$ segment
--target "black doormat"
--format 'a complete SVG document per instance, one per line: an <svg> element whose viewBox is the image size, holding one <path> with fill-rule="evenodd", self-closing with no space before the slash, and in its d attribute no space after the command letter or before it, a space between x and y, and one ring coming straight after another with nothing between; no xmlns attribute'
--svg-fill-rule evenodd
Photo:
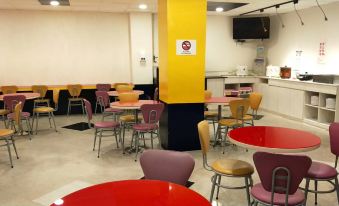
<svg viewBox="0 0 339 206"><path fill-rule="evenodd" d="M87 122L80 122L78 123L77 123L69 125L63 127L61 128L71 129L79 131L83 131L89 129L90 129ZM90 125L93 127L93 124Z"/></svg>
<svg viewBox="0 0 339 206"><path fill-rule="evenodd" d="M194 183L195 182L187 181L185 186L188 188L192 186ZM145 179L145 177L141 177L143 178L139 178L141 179Z"/></svg>

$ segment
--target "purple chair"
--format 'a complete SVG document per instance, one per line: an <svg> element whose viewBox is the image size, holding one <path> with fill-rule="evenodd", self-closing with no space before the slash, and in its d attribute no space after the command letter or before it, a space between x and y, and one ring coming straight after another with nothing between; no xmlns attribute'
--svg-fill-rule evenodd
<svg viewBox="0 0 339 206"><path fill-rule="evenodd" d="M168 151L164 150L147 150L142 153L140 160L140 164L146 179L167 181L185 186L188 180L191 175L194 168L195 164L194 158L189 154L184 152Z"/></svg>
<svg viewBox="0 0 339 206"><path fill-rule="evenodd" d="M96 84L96 87L97 91L104 91L108 92L111 88L111 84Z"/></svg>
<svg viewBox="0 0 339 206"><path fill-rule="evenodd" d="M320 193L328 193L335 192L336 190L338 204L339 206L339 193L338 174L336 169L338 160L339 150L339 123L332 123L329 128L330 144L331 152L336 156L335 163L335 167L333 167L327 164L313 161L311 166L306 176L306 184L308 184L312 179L314 182L314 190L311 190L306 188L306 195L308 191L315 194L315 204L317 204L317 194ZM320 181L326 181L330 183L333 187L331 190L323 191L318 191L318 182Z"/></svg>
<svg viewBox="0 0 339 206"><path fill-rule="evenodd" d="M96 99L95 114L97 110L98 105L100 108L100 110L103 114L102 120L104 120L104 117L107 116L113 115L114 120L116 121L117 119L117 115L123 113L123 110L110 108L110 102L108 93L105 91L97 91L95 92L96 96Z"/></svg>
<svg viewBox="0 0 339 206"><path fill-rule="evenodd" d="M312 161L309 157L300 155L291 155L275 154L263 152L256 152L253 156L254 163L260 178L261 182L253 186L251 190L251 195L256 206L259 203L266 205L292 206L297 206L306 205L306 196L299 188L298 190L299 185L307 173L307 172L311 165ZM307 184L305 188L309 188Z"/></svg>
<svg viewBox="0 0 339 206"><path fill-rule="evenodd" d="M144 145L145 145L145 141L144 136L145 133L150 133L151 137L151 146L153 150L153 138L154 138L158 137L160 142L159 133L159 129L158 124L159 120L164 108L164 104L160 103L157 103L153 104L145 104L140 107L143 116L144 122L133 125L132 144L134 139L136 151L135 160L136 162L139 148L139 141L140 137L142 137L144 141ZM124 151L124 137L123 135L122 141L123 149L123 153ZM157 136L152 136L155 135Z"/></svg>
<svg viewBox="0 0 339 206"><path fill-rule="evenodd" d="M95 150L96 140L99 132L99 137L98 156L97 155L98 159L100 157L100 153L102 134L104 130L105 129L110 129L112 130L116 140L117 148L119 148L118 137L118 132L120 136L120 125L118 122L112 121L103 121L95 123L94 122L95 133L94 142L93 151ZM91 129L91 121L93 116L91 104L88 100L84 99L86 113L88 118L88 125Z"/></svg>
<svg viewBox="0 0 339 206"><path fill-rule="evenodd" d="M6 96L6 94L3 98L5 109L9 110L10 113L7 116L7 118L12 126L12 129L14 126L14 109L16 105L20 102L21 102L22 106L21 108L23 108L26 100L26 97L23 95L17 94L19 95L14 95ZM22 110L21 114L21 118L20 121L25 120L26 122L28 133L30 139L31 141L31 136L32 128L30 122L30 113L28 112L23 112ZM23 133L23 131L19 131L22 133Z"/></svg>

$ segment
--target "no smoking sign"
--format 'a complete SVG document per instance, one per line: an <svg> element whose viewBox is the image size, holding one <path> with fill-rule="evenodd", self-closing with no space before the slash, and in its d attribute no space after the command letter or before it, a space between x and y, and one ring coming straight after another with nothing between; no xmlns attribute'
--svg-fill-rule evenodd
<svg viewBox="0 0 339 206"><path fill-rule="evenodd" d="M176 40L176 54L179 55L196 55L196 40Z"/></svg>

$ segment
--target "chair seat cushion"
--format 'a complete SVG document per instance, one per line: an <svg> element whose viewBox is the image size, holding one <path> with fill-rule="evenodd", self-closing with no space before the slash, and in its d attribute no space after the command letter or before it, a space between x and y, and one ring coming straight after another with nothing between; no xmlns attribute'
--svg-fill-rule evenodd
<svg viewBox="0 0 339 206"><path fill-rule="evenodd" d="M0 137L4 137L10 135L11 135L15 132L13 130L7 129L0 129Z"/></svg>
<svg viewBox="0 0 339 206"><path fill-rule="evenodd" d="M21 112L21 116L22 118L26 118L30 117L30 113L28 112ZM14 113L11 113L7 115L7 118L11 120L12 119L14 118Z"/></svg>
<svg viewBox="0 0 339 206"><path fill-rule="evenodd" d="M215 119L218 115L218 113L217 112L205 111L204 112L204 117L206 118L210 117L210 118L214 117Z"/></svg>
<svg viewBox="0 0 339 206"><path fill-rule="evenodd" d="M156 124L141 123L139 123L141 124L137 124L133 125L133 129L135 130L142 131L149 131L154 130L158 128L158 125Z"/></svg>
<svg viewBox="0 0 339 206"><path fill-rule="evenodd" d="M97 122L94 124L94 128L115 128L119 126L120 124L118 122L110 121L103 121L101 122Z"/></svg>
<svg viewBox="0 0 339 206"><path fill-rule="evenodd" d="M33 112L38 113L49 113L54 111L55 110L51 107L38 107L34 109L33 108Z"/></svg>
<svg viewBox="0 0 339 206"><path fill-rule="evenodd" d="M222 160L218 160L212 163L212 169L217 172L223 174L236 176L240 176L252 174L254 171L254 169L252 165L244 161L233 159L220 159Z"/></svg>
<svg viewBox="0 0 339 206"><path fill-rule="evenodd" d="M0 115L5 115L9 113L9 110L4 109L0 109Z"/></svg>
<svg viewBox="0 0 339 206"><path fill-rule="evenodd" d="M238 121L235 119L221 119L220 121L219 119L219 124L222 126L226 126L231 127L233 126L242 124L242 121L238 120Z"/></svg>
<svg viewBox="0 0 339 206"><path fill-rule="evenodd" d="M271 201L271 192L264 189L261 183L258 183L252 187L251 194L254 198L262 202L267 203L269 204ZM291 206L297 205L300 204L304 201L305 197L303 192L302 191L298 189L294 194L288 196L288 205ZM275 193L274 196L273 204L275 205L284 206L285 204L285 194Z"/></svg>
<svg viewBox="0 0 339 206"><path fill-rule="evenodd" d="M243 120L253 120L253 116L251 115L244 115Z"/></svg>
<svg viewBox="0 0 339 206"><path fill-rule="evenodd" d="M109 108L105 108L104 112L109 113L121 113L124 111L120 109Z"/></svg>
<svg viewBox="0 0 339 206"><path fill-rule="evenodd" d="M328 179L336 177L337 173L336 169L333 167L324 163L318 162L312 162L311 167L310 167L306 176L310 178L323 179Z"/></svg>

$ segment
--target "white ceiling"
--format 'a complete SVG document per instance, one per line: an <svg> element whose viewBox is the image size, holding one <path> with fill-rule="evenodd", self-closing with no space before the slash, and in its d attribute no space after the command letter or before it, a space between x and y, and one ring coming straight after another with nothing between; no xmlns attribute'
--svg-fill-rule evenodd
<svg viewBox="0 0 339 206"><path fill-rule="evenodd" d="M127 12L140 11L137 6L141 3L146 3L148 6L147 12L157 12L157 0L70 0L71 6L58 6L60 7L44 6L40 5L39 0L0 0L0 9L11 9L34 10L42 10L65 11L90 11L113 12ZM279 3L285 2L288 0L212 0L210 1L220 2L247 3L249 4L227 12L223 12L222 15L235 16L248 11L254 10L273 5ZM299 2L296 6L298 10L312 7L317 5L315 0L299 0ZM289 12L294 10L293 4L291 3L282 6L278 9L279 13L284 13ZM339 2L339 0L318 0L321 5L326 4L334 2ZM271 8L263 12L267 14L275 13L275 8ZM216 14L216 12L209 12L209 14Z"/></svg>

